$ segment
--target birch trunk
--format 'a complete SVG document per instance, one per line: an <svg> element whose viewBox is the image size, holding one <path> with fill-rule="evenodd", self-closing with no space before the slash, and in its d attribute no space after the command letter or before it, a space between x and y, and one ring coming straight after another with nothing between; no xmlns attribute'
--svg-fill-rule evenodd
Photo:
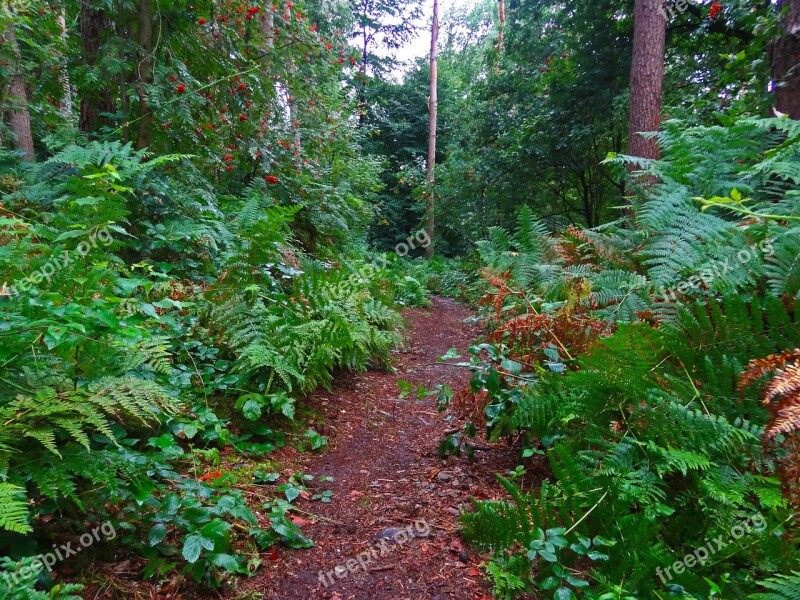
<svg viewBox="0 0 800 600"><path fill-rule="evenodd" d="M435 190L434 192L437 136L438 98L438 71L437 48L439 29L439 11L438 0L433 0L433 16L430 55L430 89L429 106L430 120L428 144L427 172L426 209L425 227L430 242L426 250L426 257L431 258L434 254L435 206Z"/></svg>

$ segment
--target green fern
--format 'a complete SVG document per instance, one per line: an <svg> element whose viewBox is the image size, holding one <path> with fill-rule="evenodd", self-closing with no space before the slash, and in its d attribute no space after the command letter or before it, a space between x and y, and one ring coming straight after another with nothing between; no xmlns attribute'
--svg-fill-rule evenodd
<svg viewBox="0 0 800 600"><path fill-rule="evenodd" d="M800 600L800 572L793 571L791 574L780 574L758 582L761 587L766 588L770 592L757 593L747 596L752 600Z"/></svg>
<svg viewBox="0 0 800 600"><path fill-rule="evenodd" d="M0 483L0 528L17 533L27 533L32 530L28 521L29 516L28 512L28 508L24 500L24 489L16 486L4 483Z"/></svg>

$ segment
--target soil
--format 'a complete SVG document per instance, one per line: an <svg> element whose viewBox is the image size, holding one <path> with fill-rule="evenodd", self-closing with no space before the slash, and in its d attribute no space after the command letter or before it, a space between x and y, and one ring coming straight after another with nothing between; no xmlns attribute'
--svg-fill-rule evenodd
<svg viewBox="0 0 800 600"><path fill-rule="evenodd" d="M448 432L456 429L458 423L437 411L435 395L420 401L414 392L419 384L431 390L438 384L447 384L456 391L469 384L469 371L440 363L437 359L455 346L462 355L481 332L467 308L450 299L434 298L431 308L406 311L407 346L396 354L393 372L371 372L340 376L331 392L318 392L306 401L320 416L315 428L331 439L325 453L312 455L285 449L278 458L287 474L298 470L314 476L312 494L327 490L334 492L330 504L302 497L294 503L305 512L294 518L316 546L305 550L282 549L264 553L262 569L252 578L240 582L224 596L229 600L261 597L271 600L320 599L341 600L357 599L396 600L487 599L491 596L478 567L482 559L465 546L458 533L458 516L471 498L485 499L501 495L494 473L513 469L519 462L517 449L483 443L473 459L462 457L439 458L437 448ZM398 380L412 383L412 393L401 399ZM320 483L318 476L330 476L334 480Z"/></svg>

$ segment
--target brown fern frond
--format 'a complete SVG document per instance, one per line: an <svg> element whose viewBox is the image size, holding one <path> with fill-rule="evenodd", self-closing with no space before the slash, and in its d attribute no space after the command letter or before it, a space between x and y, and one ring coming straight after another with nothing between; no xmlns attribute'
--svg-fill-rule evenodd
<svg viewBox="0 0 800 600"><path fill-rule="evenodd" d="M752 360L740 377L738 388L742 390L769 374L774 373L774 377L768 382L764 390L763 403L769 407L773 417L766 429L765 436L767 443L779 435L787 436L781 445L788 453L780 462L778 473L783 484L784 493L794 506L800 507L800 437L798 433L800 429L800 349L793 349L761 359Z"/></svg>
<svg viewBox="0 0 800 600"><path fill-rule="evenodd" d="M766 375L779 369L788 362L800 359L800 349L788 350L780 354L773 354L761 359L755 359L751 360L743 374L739 377L738 388L741 391L748 387Z"/></svg>
<svg viewBox="0 0 800 600"><path fill-rule="evenodd" d="M800 430L800 349L795 349L761 359L752 360L740 378L738 387L741 391L763 377L771 373L776 373L764 390L763 403L769 407L775 416L765 431L768 438L773 438L777 435L790 433Z"/></svg>
<svg viewBox="0 0 800 600"><path fill-rule="evenodd" d="M765 404L773 401L781 397L789 397L800 398L800 363L795 363L777 371L777 375L768 385L765 391Z"/></svg>
<svg viewBox="0 0 800 600"><path fill-rule="evenodd" d="M783 408L778 409L776 415L766 431L767 437L773 437L777 435L791 433L800 430L800 398L795 397L792 403L788 404Z"/></svg>

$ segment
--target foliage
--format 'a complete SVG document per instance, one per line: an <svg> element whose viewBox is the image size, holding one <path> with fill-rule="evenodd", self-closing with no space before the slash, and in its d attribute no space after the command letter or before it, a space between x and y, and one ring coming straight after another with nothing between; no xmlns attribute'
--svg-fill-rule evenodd
<svg viewBox="0 0 800 600"><path fill-rule="evenodd" d="M287 442L279 429L296 418L297 395L331 383L334 371L386 364L401 321L395 309L396 290L389 268L367 268L363 259L345 263L307 257L291 229L302 208L274 205L264 183L251 183L239 197L216 194L185 155L152 156L114 141L65 146L47 161L21 170L16 187L4 198L0 271L5 282L1 355L5 371L0 379L0 546L17 560L48 542L40 524L58 511L62 530L76 529L86 518L114 523L126 551L148 559L144 577L165 577L176 570L205 585L220 585L230 573L248 574L258 566L257 553L235 542L240 529L265 548L277 542L306 548L310 543L288 517L291 504L269 505L270 523L262 530L251 506L234 486L240 477L222 470L220 454L226 451L257 459ZM327 439L309 429L298 445L319 451ZM35 579L26 580L25 590L55 598L78 589L58 586L48 592L34 592ZM178 220L160 208L160 201L185 211ZM403 282L412 297L423 292ZM190 182L197 186L194 198L185 189Z"/></svg>
<svg viewBox="0 0 800 600"><path fill-rule="evenodd" d="M777 164L773 155L794 144L794 125L781 120L747 121L730 125L737 135L722 134L722 128L666 128L661 137L665 157L650 167L661 183L644 192L634 228L607 227L555 236L525 208L519 211L516 231L493 228L491 238L478 244L490 290L485 303L491 307L489 343L473 348L471 361L473 398L472 420L485 421L489 437L521 440L527 449L543 448L553 478L528 492L503 479L510 500L476 503L475 512L463 514L465 536L478 547L494 551L487 570L500 595L568 587L552 597L572 597L580 585L565 578L589 571L587 596L618 593L645 598L656 589L705 599L712 588L725 597L743 597L758 590L757 578L795 567L796 541L780 535L793 517L787 500L795 499L796 443L784 435L793 430L794 362L799 341L793 289L775 287L787 274L768 270L775 252L796 242L788 216L796 212L792 189L796 154ZM609 538L608 560L572 569L562 558L565 530L588 539ZM735 189L746 190L748 213L744 222L730 219L727 208L689 200ZM712 558L672 573L673 563L721 535L729 544ZM726 169L711 169L693 156L741 151L744 138L752 140L753 152ZM775 379L766 386L764 408L755 383L775 371Z"/></svg>

